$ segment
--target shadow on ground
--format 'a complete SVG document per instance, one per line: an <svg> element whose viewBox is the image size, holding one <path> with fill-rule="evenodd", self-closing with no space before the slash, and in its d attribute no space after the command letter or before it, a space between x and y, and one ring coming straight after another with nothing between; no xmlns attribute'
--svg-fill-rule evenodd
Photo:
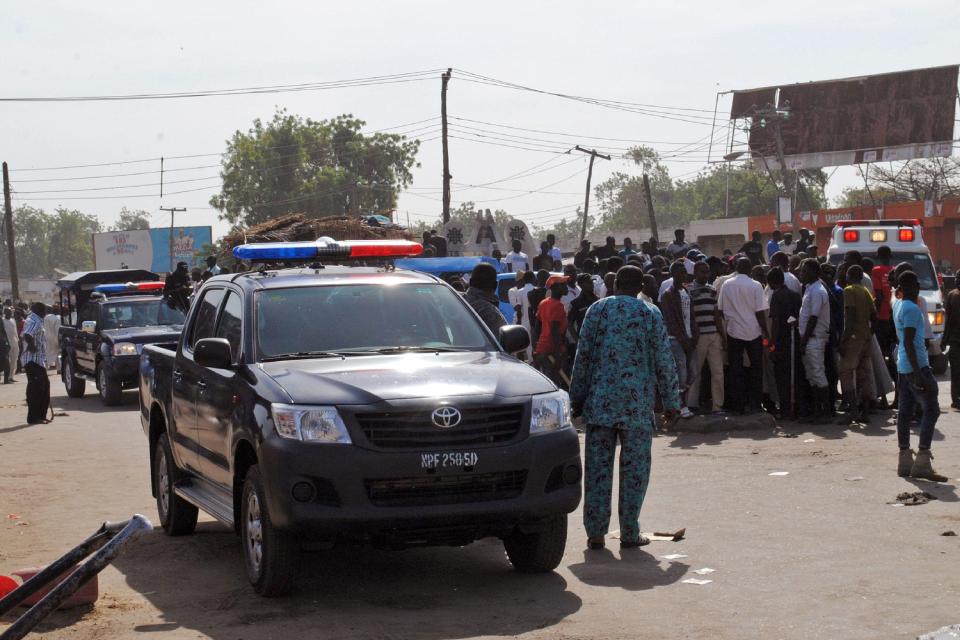
<svg viewBox="0 0 960 640"><path fill-rule="evenodd" d="M582 600L567 589L566 580L557 574L524 575L513 572L498 541L482 541L465 548L436 548L393 551L347 548L304 555L299 583L293 595L278 599L258 598L246 581L238 538L220 525L204 523L193 536L171 538L158 531L142 536L114 563L129 585L158 609L163 621L138 630L165 631L183 627L214 638L261 637L282 632L284 639L326 637L464 638L483 635L512 636L553 625L581 609Z"/></svg>
<svg viewBox="0 0 960 640"><path fill-rule="evenodd" d="M689 565L673 561L663 568L656 557L641 549L621 550L618 558L609 548L600 551L584 550L584 561L569 567L576 577L585 584L602 587L616 587L630 591L639 591L672 584L680 580L689 571Z"/></svg>

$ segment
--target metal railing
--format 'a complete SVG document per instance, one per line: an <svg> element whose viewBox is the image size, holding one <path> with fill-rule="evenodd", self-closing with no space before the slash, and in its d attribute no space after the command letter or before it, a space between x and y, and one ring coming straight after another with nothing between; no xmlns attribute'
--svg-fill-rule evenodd
<svg viewBox="0 0 960 640"><path fill-rule="evenodd" d="M91 536L8 594L0 599L0 615L6 614L28 598L49 585L93 552L93 555L61 581L38 602L30 608L0 635L0 640L20 640L47 616L116 558L124 544L142 533L153 529L151 522L144 516L135 514L130 520L118 523L106 522Z"/></svg>

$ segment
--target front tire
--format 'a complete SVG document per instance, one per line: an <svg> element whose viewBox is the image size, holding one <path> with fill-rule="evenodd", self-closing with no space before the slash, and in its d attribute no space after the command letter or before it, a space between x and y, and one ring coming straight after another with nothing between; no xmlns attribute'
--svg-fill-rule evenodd
<svg viewBox="0 0 960 640"><path fill-rule="evenodd" d="M244 481L241 503L241 537L245 564L249 581L259 595L266 597L273 597L287 594L294 585L299 552L298 542L295 536L276 529L271 521L258 465L253 465L248 471Z"/></svg>
<svg viewBox="0 0 960 640"><path fill-rule="evenodd" d="M177 471L173 459L167 435L163 434L159 437L155 448L153 469L157 508L161 525L164 531L171 536L178 536L191 534L195 529L198 517L198 508L177 495L173 489Z"/></svg>
<svg viewBox="0 0 960 640"><path fill-rule="evenodd" d="M122 397L122 386L120 382L110 377L102 365L98 369L97 377L98 379L98 387L100 398L104 405L109 406L115 406L121 403Z"/></svg>
<svg viewBox="0 0 960 640"><path fill-rule="evenodd" d="M73 398L81 398L85 395L86 380L75 377L75 364L73 358L68 355L63 359L62 376L67 396Z"/></svg>
<svg viewBox="0 0 960 640"><path fill-rule="evenodd" d="M535 533L528 534L516 531L504 540L504 545L508 558L516 570L523 573L540 573L551 572L559 565L562 560L566 545L567 533L567 515L549 517L542 521L542 529Z"/></svg>

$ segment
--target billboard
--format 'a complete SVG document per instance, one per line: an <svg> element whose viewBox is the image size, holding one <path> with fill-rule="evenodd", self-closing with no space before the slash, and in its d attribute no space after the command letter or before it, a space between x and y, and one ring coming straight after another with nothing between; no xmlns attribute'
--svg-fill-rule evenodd
<svg viewBox="0 0 960 640"><path fill-rule="evenodd" d="M750 120L749 147L754 156L765 156L772 167L779 167L775 156L777 128L762 113L776 109L785 163L793 169L949 156L954 138L955 110L957 94L958 65L948 66L827 81L746 90L734 92L730 118Z"/></svg>
<svg viewBox="0 0 960 640"><path fill-rule="evenodd" d="M107 232L93 234L94 261L96 269L101 270L129 268L134 269L145 269L157 272L166 272L170 270L171 262L170 227L155 229ZM210 226L173 227L173 264L182 260L193 266L200 266L203 262L203 247L212 243L212 230Z"/></svg>

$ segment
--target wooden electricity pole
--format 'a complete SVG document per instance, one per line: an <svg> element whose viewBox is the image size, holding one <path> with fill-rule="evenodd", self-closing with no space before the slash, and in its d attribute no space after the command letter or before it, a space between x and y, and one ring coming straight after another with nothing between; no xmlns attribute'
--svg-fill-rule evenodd
<svg viewBox="0 0 960 640"><path fill-rule="evenodd" d="M648 210L651 233L653 240L659 244L658 232L649 180L648 176L645 172L643 175L643 182L646 201Z"/></svg>
<svg viewBox="0 0 960 640"><path fill-rule="evenodd" d="M176 212L185 212L186 208L169 207L165 208L160 206L160 210L169 212L171 217L169 236L170 274L174 271L175 267L174 248L174 217Z"/></svg>
<svg viewBox="0 0 960 640"><path fill-rule="evenodd" d="M583 153L590 155L590 160L586 185L585 198L581 234L581 241L585 239L587 229L592 173L593 166L597 156L607 160L611 159L610 155L605 155L600 153L594 149L588 150L577 145L575 149Z"/></svg>
<svg viewBox="0 0 960 640"><path fill-rule="evenodd" d="M442 74L441 97L442 150L443 174L443 206L442 217L444 224L448 223L450 219L450 202L451 198L450 185L451 176L449 169L448 138L447 111L447 104L446 100L448 83L451 77L452 69L448 68L446 72Z"/></svg>
<svg viewBox="0 0 960 640"><path fill-rule="evenodd" d="M2 168L5 224L6 240L8 251L9 268L13 300L18 300L20 296L19 291L18 273L16 260L15 247L15 238L12 207L11 200L8 165L3 161Z"/></svg>

